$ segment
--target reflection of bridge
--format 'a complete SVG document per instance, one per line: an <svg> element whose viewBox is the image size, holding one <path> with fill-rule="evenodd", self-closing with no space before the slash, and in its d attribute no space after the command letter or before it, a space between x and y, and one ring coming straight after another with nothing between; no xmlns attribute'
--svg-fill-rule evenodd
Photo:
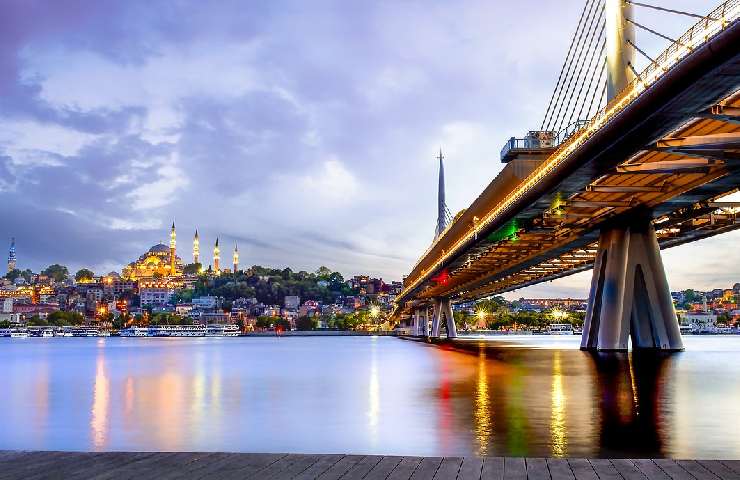
<svg viewBox="0 0 740 480"><path fill-rule="evenodd" d="M569 53L543 125L554 126L508 142L500 154L505 167L477 199L440 233L406 278L403 292L398 296L394 315L420 335L428 335L428 310L433 307L432 336L438 336L445 325L449 337L456 336L451 303L501 293L594 268L581 348L608 350L625 350L630 336L635 347L677 349L683 348L659 250L739 228L738 204L718 201L723 196L738 190L740 177L740 1L727 1L701 19L657 58L652 58L635 44L633 27L660 34L634 20L631 1L619 0L589 0L585 3L594 14L590 21L586 7ZM581 91L603 83L598 68L589 80L577 67L579 48L602 60L606 49L606 106L590 116L594 102L605 91L596 87L590 100ZM636 52L650 60L646 69L638 75L633 65ZM569 119L561 110L575 112L580 102L580 110ZM601 48L597 45L606 25L606 35ZM602 29L586 30L589 21ZM587 121L578 119L588 106Z"/></svg>

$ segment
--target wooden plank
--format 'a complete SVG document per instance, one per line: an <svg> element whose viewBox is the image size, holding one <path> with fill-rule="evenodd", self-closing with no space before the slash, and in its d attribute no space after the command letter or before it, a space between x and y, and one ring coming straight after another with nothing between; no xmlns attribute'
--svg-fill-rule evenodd
<svg viewBox="0 0 740 480"><path fill-rule="evenodd" d="M483 467L481 473L481 479L486 480L503 480L505 469L505 461L503 457L486 457L484 460Z"/></svg>
<svg viewBox="0 0 740 480"><path fill-rule="evenodd" d="M580 458L570 458L567 460L576 480L599 480L599 478L590 462L588 460Z"/></svg>
<svg viewBox="0 0 740 480"><path fill-rule="evenodd" d="M716 460L699 460L698 462L705 468L713 473L720 478L724 480L740 480L740 474L733 471L726 466L720 461Z"/></svg>
<svg viewBox="0 0 740 480"><path fill-rule="evenodd" d="M619 473L611 462L607 459L590 459L589 461L600 480L622 480L623 478Z"/></svg>
<svg viewBox="0 0 740 480"><path fill-rule="evenodd" d="M484 459L479 457L464 457L458 474L457 480L480 480L482 475L482 468L484 463Z"/></svg>
<svg viewBox="0 0 740 480"><path fill-rule="evenodd" d="M731 470L738 474L740 474L740 460L721 460L721 463Z"/></svg>
<svg viewBox="0 0 740 480"><path fill-rule="evenodd" d="M364 478L366 480L385 480L387 477L396 467L401 461L403 457L393 456L384 456L370 471Z"/></svg>
<svg viewBox="0 0 740 480"><path fill-rule="evenodd" d="M504 480L527 480L527 474L526 463L524 458L514 458L506 457L504 460Z"/></svg>
<svg viewBox="0 0 740 480"><path fill-rule="evenodd" d="M294 480L314 480L328 470L344 457L344 455L334 454L330 454L328 455L321 455L316 463L315 463L295 477ZM217 479L217 476L213 477Z"/></svg>
<svg viewBox="0 0 740 480"><path fill-rule="evenodd" d="M550 480L550 476L546 461L546 459L542 458L525 458L526 466L527 480Z"/></svg>
<svg viewBox="0 0 740 480"><path fill-rule="evenodd" d="M387 480L406 480L410 479L413 473L422 461L422 457L404 457L401 461L396 467L390 474L387 478Z"/></svg>
<svg viewBox="0 0 740 480"><path fill-rule="evenodd" d="M694 477L698 480L718 480L718 477L694 460L678 460L677 463Z"/></svg>
<svg viewBox="0 0 740 480"><path fill-rule="evenodd" d="M341 480L358 480L363 478L382 460L383 456L366 456L344 475Z"/></svg>
<svg viewBox="0 0 740 480"><path fill-rule="evenodd" d="M433 478L439 480L456 480L463 460L461 457L445 457L442 461Z"/></svg>
<svg viewBox="0 0 740 480"><path fill-rule="evenodd" d="M421 480L428 480L432 478L436 472L440 465L443 459L442 457L424 457L417 468L413 473L410 479Z"/></svg>
<svg viewBox="0 0 740 480"><path fill-rule="evenodd" d="M547 461L547 465L550 475L553 480L574 480L575 476L570 467L567 460L562 458L548 458Z"/></svg>
<svg viewBox="0 0 740 480"><path fill-rule="evenodd" d="M645 477L639 469L635 465L631 460L627 459L612 459L611 462L619 473L620 473L625 480L645 480Z"/></svg>
<svg viewBox="0 0 740 480"><path fill-rule="evenodd" d="M318 477L318 480L337 480L347 473L351 469L365 458L365 456L357 455L347 455Z"/></svg>
<svg viewBox="0 0 740 480"><path fill-rule="evenodd" d="M694 480L692 476L684 469L673 460L669 459L653 459L654 463L660 467L671 479L676 480Z"/></svg>
<svg viewBox="0 0 740 480"><path fill-rule="evenodd" d="M291 454L282 458L256 474L252 477L262 480L290 478L303 472L319 460L319 455L313 455Z"/></svg>
<svg viewBox="0 0 740 480"><path fill-rule="evenodd" d="M241 479L249 478L262 470L267 468L287 455L283 454L236 454L230 461L219 466L215 464L213 474L210 467L206 472L211 474L210 476L219 478L220 480Z"/></svg>
<svg viewBox="0 0 740 480"><path fill-rule="evenodd" d="M650 459L635 459L633 461L635 465L648 479L653 480L670 480L670 477L656 464Z"/></svg>

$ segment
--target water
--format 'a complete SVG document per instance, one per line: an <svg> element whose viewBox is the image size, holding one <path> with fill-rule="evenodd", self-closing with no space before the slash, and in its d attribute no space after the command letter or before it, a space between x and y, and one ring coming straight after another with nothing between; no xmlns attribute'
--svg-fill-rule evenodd
<svg viewBox="0 0 740 480"><path fill-rule="evenodd" d="M0 339L0 361L3 388L0 394L0 449L212 451L338 453L417 455L637 456L740 458L740 337L687 337L685 353L661 356L616 354L593 355L578 350L579 337L502 337L489 341L469 340L470 351L464 352L391 338L356 337L139 339L135 338Z"/></svg>

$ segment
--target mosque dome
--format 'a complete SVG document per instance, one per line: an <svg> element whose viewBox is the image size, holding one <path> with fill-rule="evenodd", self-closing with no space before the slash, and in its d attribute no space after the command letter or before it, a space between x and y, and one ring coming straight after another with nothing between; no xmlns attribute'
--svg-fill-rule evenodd
<svg viewBox="0 0 740 480"><path fill-rule="evenodd" d="M149 250L149 253L169 253L170 249L169 247L165 245L160 243L151 247Z"/></svg>

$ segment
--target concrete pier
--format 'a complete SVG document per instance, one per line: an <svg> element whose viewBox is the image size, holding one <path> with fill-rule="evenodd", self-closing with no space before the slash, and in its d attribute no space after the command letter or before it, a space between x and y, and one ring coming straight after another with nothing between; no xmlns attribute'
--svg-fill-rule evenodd
<svg viewBox="0 0 740 480"><path fill-rule="evenodd" d="M97 453L65 452L0 452L0 479L116 479L120 478L151 479L203 478L236 479L318 479L322 480L385 479L389 480L432 479L449 480L570 479L574 480L623 479L661 480L698 479L740 479L740 460L609 459L478 457L425 457L409 456L270 454L228 453L175 453L119 452Z"/></svg>

